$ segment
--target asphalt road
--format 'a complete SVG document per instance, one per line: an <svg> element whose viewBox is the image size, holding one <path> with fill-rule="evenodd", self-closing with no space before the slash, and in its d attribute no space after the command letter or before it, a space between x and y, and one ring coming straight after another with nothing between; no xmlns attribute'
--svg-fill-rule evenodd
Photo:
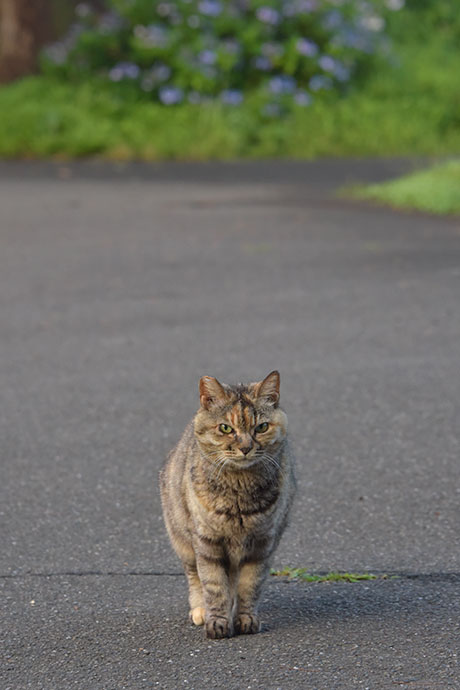
<svg viewBox="0 0 460 690"><path fill-rule="evenodd" d="M460 688L460 480L460 220L401 213L336 199L333 190L341 184L389 177L413 166L410 161L260 162L256 163L137 165L26 163L0 163L0 484L1 690L105 690L157 688L319 689ZM354 571L400 576L355 584L305 584L271 578L264 593L262 634L212 642L187 623L186 586L162 524L157 476L165 456L198 406L198 378L205 373L229 382L260 379L274 368L280 369L282 396L298 461L298 498L274 565L307 567L311 572Z"/></svg>

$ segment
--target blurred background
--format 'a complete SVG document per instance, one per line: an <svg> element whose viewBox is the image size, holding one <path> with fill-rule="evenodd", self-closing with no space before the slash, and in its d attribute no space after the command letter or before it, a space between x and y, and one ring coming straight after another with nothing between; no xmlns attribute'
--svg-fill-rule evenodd
<svg viewBox="0 0 460 690"><path fill-rule="evenodd" d="M458 77L460 50L460 15L456 0L87 0L0 0L0 155L6 157L102 155L117 159L194 159L260 157L310 157L338 155L441 155L460 151L460 93Z"/></svg>

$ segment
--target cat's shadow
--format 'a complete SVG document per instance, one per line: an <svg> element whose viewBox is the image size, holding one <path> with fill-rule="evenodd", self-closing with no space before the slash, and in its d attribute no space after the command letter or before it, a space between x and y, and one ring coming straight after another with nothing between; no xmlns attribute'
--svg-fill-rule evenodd
<svg viewBox="0 0 460 690"><path fill-rule="evenodd" d="M319 624L369 619L389 620L403 617L425 616L435 609L436 605L432 597L420 597L420 588L405 580L395 580L352 583L301 583L273 582L266 588L260 608L261 616L264 622L263 630L267 632L288 627L300 622L307 627L315 627Z"/></svg>

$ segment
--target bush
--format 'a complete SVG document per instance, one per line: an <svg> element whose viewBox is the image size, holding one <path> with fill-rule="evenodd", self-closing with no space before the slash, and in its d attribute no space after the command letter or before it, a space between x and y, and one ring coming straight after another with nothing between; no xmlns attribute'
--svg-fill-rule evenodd
<svg viewBox="0 0 460 690"><path fill-rule="evenodd" d="M256 95L265 114L273 117L290 109L291 105L308 106L316 96L325 97L332 92L342 92L353 77L372 65L372 56L388 52L388 42L384 34L385 14L403 6L403 0L376 0L372 3L361 0L112 0L110 12L95 14L85 2L77 6L78 21L64 39L46 50L43 57L44 74L80 81L97 78L114 85L125 94L171 106L186 101L193 104L216 100L228 105L239 105L249 94Z"/></svg>

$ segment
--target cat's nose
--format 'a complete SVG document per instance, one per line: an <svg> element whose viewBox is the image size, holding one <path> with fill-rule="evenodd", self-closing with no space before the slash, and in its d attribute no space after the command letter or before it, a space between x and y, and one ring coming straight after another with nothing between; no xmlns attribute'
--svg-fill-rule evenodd
<svg viewBox="0 0 460 690"><path fill-rule="evenodd" d="M252 444L244 447L240 447L240 451L245 455L246 455L250 452L252 448Z"/></svg>

